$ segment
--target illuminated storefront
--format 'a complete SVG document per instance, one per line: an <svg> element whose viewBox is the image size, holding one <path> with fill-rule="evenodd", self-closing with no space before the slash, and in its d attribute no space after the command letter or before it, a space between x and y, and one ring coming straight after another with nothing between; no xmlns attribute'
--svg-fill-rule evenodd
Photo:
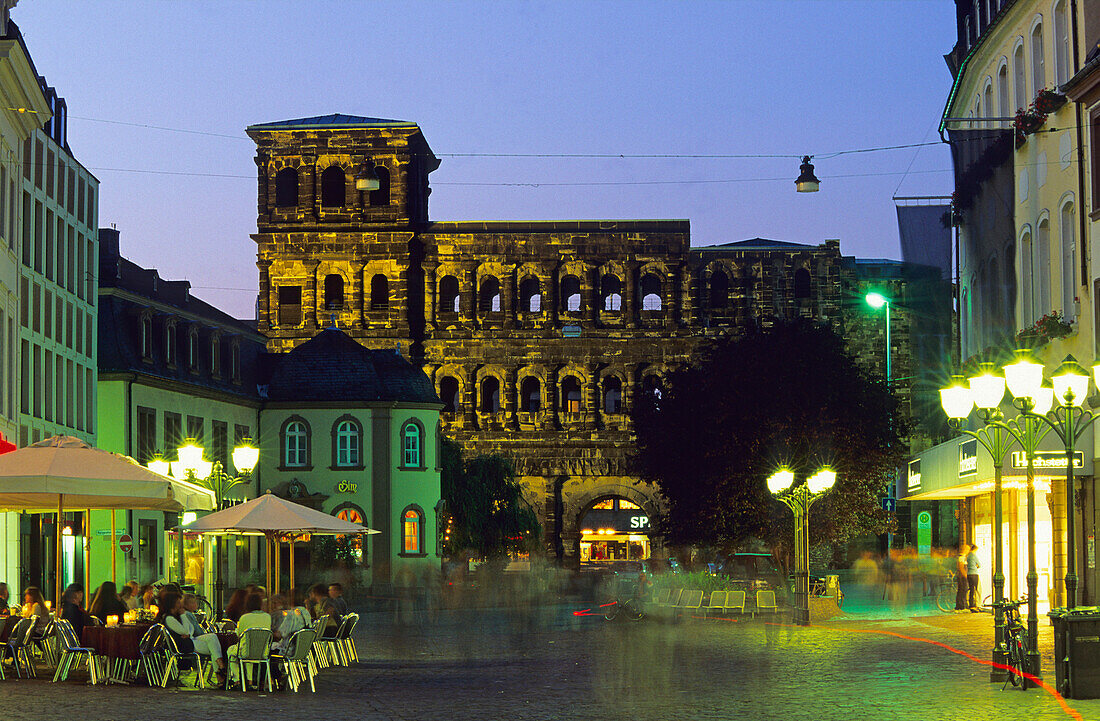
<svg viewBox="0 0 1100 721"><path fill-rule="evenodd" d="M642 560L650 558L651 548L650 540L651 520L640 506L622 497L612 497L597 501L582 516L580 522L581 535L580 550L581 563L592 563L616 560Z"/></svg>

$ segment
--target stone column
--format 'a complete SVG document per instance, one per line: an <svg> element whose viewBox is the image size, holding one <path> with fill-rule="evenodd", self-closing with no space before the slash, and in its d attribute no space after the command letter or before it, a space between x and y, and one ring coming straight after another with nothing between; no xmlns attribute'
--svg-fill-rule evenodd
<svg viewBox="0 0 1100 721"><path fill-rule="evenodd" d="M518 290L518 281L516 268L512 267L506 276L501 279L501 308L504 315L504 321L503 325L506 330L517 328Z"/></svg>
<svg viewBox="0 0 1100 721"><path fill-rule="evenodd" d="M477 428L477 366L467 366L464 393L464 411L463 415L465 428L472 430Z"/></svg>
<svg viewBox="0 0 1100 721"><path fill-rule="evenodd" d="M365 312L369 306L369 280L366 276L365 269L365 263L361 260L352 260L349 264L354 285L352 289L351 308L353 320L352 328L361 329L369 325Z"/></svg>
<svg viewBox="0 0 1100 721"><path fill-rule="evenodd" d="M635 261L628 261L625 265L625 275L622 302L622 310L625 321L626 327L631 328L637 327L638 315L637 283L638 265Z"/></svg>
<svg viewBox="0 0 1100 721"><path fill-rule="evenodd" d="M318 310L319 302L317 291L317 270L320 264L319 260L308 260L305 264L309 274L303 300L303 309L305 312L305 325L307 329L316 329L318 326Z"/></svg>
<svg viewBox="0 0 1100 721"><path fill-rule="evenodd" d="M423 280L424 288L423 292L424 300L424 313L428 334L436 329L437 317L437 308L438 304L437 295L436 262L422 262Z"/></svg>
<svg viewBox="0 0 1100 721"><path fill-rule="evenodd" d="M518 368L513 366L506 370L505 381L505 386L502 390L504 395L505 422L507 427L518 431L517 399L518 393L517 382L518 384Z"/></svg>
<svg viewBox="0 0 1100 721"><path fill-rule="evenodd" d="M460 285L459 290L459 297L466 295L465 299L460 299L460 308L459 319L462 324L469 326L476 327L477 323L477 297L476 264L464 264L458 271Z"/></svg>
<svg viewBox="0 0 1100 721"><path fill-rule="evenodd" d="M270 259L262 259L257 262L259 273L258 307L257 314L258 320L257 325L259 332L269 331L273 325L277 325L277 319L273 317L272 312L273 300L269 274L271 263Z"/></svg>
<svg viewBox="0 0 1100 721"><path fill-rule="evenodd" d="M587 397L585 403L585 427L594 429L602 427L602 407L600 401L600 392L599 377L600 365L596 363L588 363L586 369L588 376L587 386L584 390Z"/></svg>
<svg viewBox="0 0 1100 721"><path fill-rule="evenodd" d="M555 429L561 429L560 416L559 389L560 371L564 367L560 365L549 369L547 378L546 393L547 412L545 416L548 428Z"/></svg>
<svg viewBox="0 0 1100 721"><path fill-rule="evenodd" d="M672 266L668 271L665 284L667 299L667 304L664 308L665 312L665 324L666 328L671 329L675 327L680 316L680 307L681 295L680 280L681 270L680 266Z"/></svg>

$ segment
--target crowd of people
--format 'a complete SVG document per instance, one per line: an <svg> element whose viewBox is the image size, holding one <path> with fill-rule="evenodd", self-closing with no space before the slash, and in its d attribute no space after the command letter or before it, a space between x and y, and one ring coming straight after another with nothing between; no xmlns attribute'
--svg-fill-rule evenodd
<svg viewBox="0 0 1100 721"><path fill-rule="evenodd" d="M955 588L955 611L960 612L980 612L982 597L979 581L980 563L976 545L963 543L959 548L932 548L928 555L919 555L916 548L891 549L890 554L882 558L867 551L852 565L853 581L866 588L879 587L883 588L883 598L892 604L902 604L919 590L921 596L935 596L946 583L953 583Z"/></svg>

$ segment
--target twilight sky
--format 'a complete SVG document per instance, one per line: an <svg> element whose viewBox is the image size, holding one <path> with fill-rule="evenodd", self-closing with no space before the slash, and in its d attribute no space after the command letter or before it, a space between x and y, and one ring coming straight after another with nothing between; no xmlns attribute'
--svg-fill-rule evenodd
<svg viewBox="0 0 1100 721"><path fill-rule="evenodd" d="M951 84L943 56L954 42L953 4L946 0L651 2L383 2L320 0L118 1L22 0L12 13L40 72L68 102L72 153L101 180L100 225L118 224L124 256L171 279L191 279L194 294L241 318L254 318L256 186L253 146L243 130L249 124L338 112L418 122L443 165L432 174L431 217L436 220L622 218L689 218L694 246L761 237L809 243L837 237L846 256L901 258L892 195L948 195L952 187L947 145L825 157L836 151L939 141L936 126ZM820 193L795 194L798 158L588 158L448 157L449 153L523 154L814 155Z"/></svg>

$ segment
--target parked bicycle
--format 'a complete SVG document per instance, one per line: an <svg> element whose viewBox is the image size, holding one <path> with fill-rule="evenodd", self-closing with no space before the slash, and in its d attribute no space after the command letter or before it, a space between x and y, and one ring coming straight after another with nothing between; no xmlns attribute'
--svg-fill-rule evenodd
<svg viewBox="0 0 1100 721"><path fill-rule="evenodd" d="M615 620L620 617L631 621L637 621L643 619L646 615L639 599L633 597L623 601L617 599L604 607L604 618L609 621Z"/></svg>
<svg viewBox="0 0 1100 721"><path fill-rule="evenodd" d="M1009 682L1025 691L1028 686L1027 681L1023 674L1027 668L1027 654L1028 642L1026 625L1022 622L1019 608L1028 602L1026 597L1015 601L1007 599L999 603L995 602L986 605L993 609L1002 608L1004 612L1004 624L1000 643L1006 657L1007 673L1006 684L1001 688L1006 688Z"/></svg>
<svg viewBox="0 0 1100 721"><path fill-rule="evenodd" d="M956 610L956 602L958 591L957 581L955 572L948 572L936 582L935 598L937 607L942 611L950 614Z"/></svg>

